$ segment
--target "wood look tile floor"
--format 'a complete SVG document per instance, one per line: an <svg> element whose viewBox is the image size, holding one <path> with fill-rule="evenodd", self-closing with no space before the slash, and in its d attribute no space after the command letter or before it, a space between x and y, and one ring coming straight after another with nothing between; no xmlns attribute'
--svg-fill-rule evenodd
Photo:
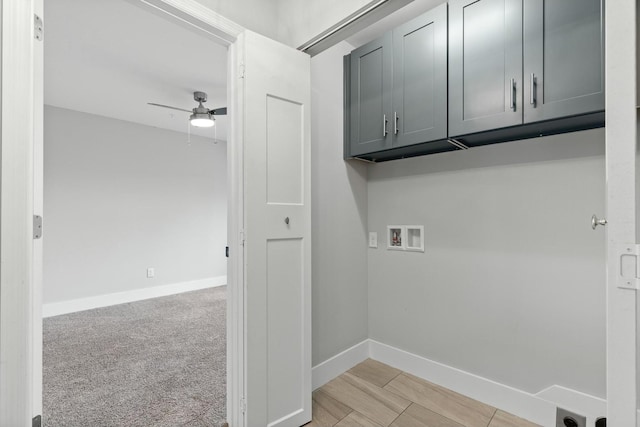
<svg viewBox="0 0 640 427"><path fill-rule="evenodd" d="M533 423L411 375L372 359L368 359L313 392L313 420L305 427L540 427Z"/></svg>

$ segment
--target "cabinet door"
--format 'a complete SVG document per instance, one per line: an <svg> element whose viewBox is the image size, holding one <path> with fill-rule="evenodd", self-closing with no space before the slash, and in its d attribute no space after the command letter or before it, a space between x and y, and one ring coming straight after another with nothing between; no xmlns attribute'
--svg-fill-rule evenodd
<svg viewBox="0 0 640 427"><path fill-rule="evenodd" d="M383 36L351 52L351 78L350 151L352 156L370 153L390 148L391 141L390 128L392 118L391 105L392 63L393 58L391 52L392 36L390 32Z"/></svg>
<svg viewBox="0 0 640 427"><path fill-rule="evenodd" d="M403 146L446 138L447 134L447 4L444 4L395 29L393 33L393 113L391 128L394 134L393 146Z"/></svg>
<svg viewBox="0 0 640 427"><path fill-rule="evenodd" d="M449 135L453 137L477 132L522 124L522 0L452 0L449 5Z"/></svg>
<svg viewBox="0 0 640 427"><path fill-rule="evenodd" d="M524 122L532 122L604 110L604 5L602 0L524 0L524 76L527 87L525 95Z"/></svg>

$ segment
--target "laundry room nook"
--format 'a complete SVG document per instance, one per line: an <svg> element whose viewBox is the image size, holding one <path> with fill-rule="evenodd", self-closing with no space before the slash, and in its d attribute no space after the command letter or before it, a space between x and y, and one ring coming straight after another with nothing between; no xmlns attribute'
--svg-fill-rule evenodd
<svg viewBox="0 0 640 427"><path fill-rule="evenodd" d="M640 427L638 380L638 291L640 287L640 193L638 159L638 4L632 0L347 0L0 0L0 152L0 426L201 425L220 427L614 427Z"/></svg>

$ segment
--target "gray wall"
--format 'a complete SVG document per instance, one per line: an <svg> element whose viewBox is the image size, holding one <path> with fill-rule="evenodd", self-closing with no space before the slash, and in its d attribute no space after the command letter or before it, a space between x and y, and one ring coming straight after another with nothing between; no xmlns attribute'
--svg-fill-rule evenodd
<svg viewBox="0 0 640 427"><path fill-rule="evenodd" d="M471 149L465 152L454 152L369 166L368 199L369 230L379 232L379 249L369 249L369 325L371 338L445 364L530 392L537 392L550 385L557 384L600 397L605 397L605 237L603 228L591 231L590 218L593 213L605 215L604 130L595 130ZM390 224L425 225L425 253L386 251L385 229Z"/></svg>
<svg viewBox="0 0 640 427"><path fill-rule="evenodd" d="M226 144L191 135L190 147L184 134L54 107L46 106L44 129L45 159L44 303L49 303L155 286L226 275L226 259L223 254L226 243ZM146 279L146 267L155 267L155 279Z"/></svg>
<svg viewBox="0 0 640 427"><path fill-rule="evenodd" d="M313 258L313 360L314 366L367 337L534 394L555 384L604 398L605 392L605 230L590 230L591 214L605 215L604 129L599 129L370 165L342 161L342 56L353 48L344 42L312 59L314 253ZM425 253L386 251L386 226L391 224L425 225ZM379 232L379 249L367 249L366 229ZM368 322L362 322L362 313L368 313Z"/></svg>
<svg viewBox="0 0 640 427"><path fill-rule="evenodd" d="M342 122L342 56L354 48L346 43L342 43L313 58L311 62L312 106L312 243L313 365L320 363L351 346L367 338L367 274L366 231L367 197L366 165L357 163L345 163L342 158L343 127Z"/></svg>

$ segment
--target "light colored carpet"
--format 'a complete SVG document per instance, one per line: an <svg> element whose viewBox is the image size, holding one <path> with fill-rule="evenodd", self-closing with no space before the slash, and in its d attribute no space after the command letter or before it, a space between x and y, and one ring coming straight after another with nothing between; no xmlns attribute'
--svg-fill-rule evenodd
<svg viewBox="0 0 640 427"><path fill-rule="evenodd" d="M226 287L209 289L53 317L44 320L44 425L54 427L96 426L219 426L224 422L226 413Z"/></svg>

